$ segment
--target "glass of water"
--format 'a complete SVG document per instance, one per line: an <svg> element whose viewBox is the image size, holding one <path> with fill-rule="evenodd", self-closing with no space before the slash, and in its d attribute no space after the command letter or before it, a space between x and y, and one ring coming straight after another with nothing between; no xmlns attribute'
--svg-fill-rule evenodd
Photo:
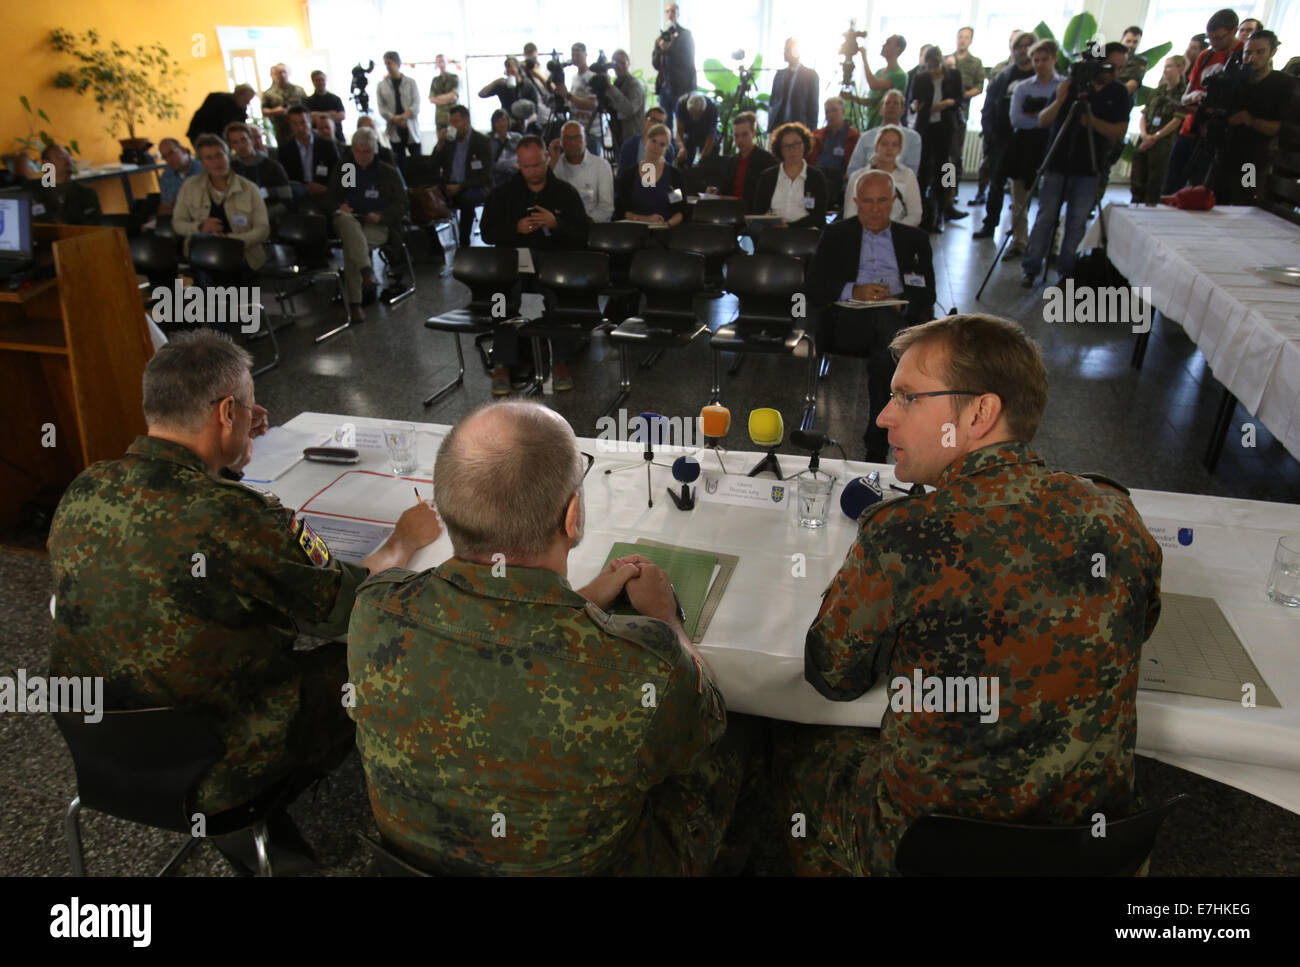
<svg viewBox="0 0 1300 967"><path fill-rule="evenodd" d="M1267 595L1272 601L1291 607L1300 607L1300 537L1284 537L1279 539L1275 553L1267 587Z"/></svg>
<svg viewBox="0 0 1300 967"><path fill-rule="evenodd" d="M835 477L821 470L807 470L797 476L796 512L800 526L811 528L822 528L826 523Z"/></svg>
<svg viewBox="0 0 1300 967"><path fill-rule="evenodd" d="M404 476L415 472L418 466L417 453L417 430L412 424L394 423L384 426L384 436L393 473L399 476Z"/></svg>

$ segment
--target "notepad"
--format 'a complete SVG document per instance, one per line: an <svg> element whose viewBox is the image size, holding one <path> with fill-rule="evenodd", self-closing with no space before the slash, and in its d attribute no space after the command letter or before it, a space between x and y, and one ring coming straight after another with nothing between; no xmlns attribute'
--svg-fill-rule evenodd
<svg viewBox="0 0 1300 967"><path fill-rule="evenodd" d="M910 306L906 300L898 299L891 299L872 301L850 300L838 300L835 305L842 308L857 309L892 307L904 308Z"/></svg>
<svg viewBox="0 0 1300 967"><path fill-rule="evenodd" d="M638 555L648 558L667 573L686 616L684 625L688 638L695 640L705 602L710 590L718 564L718 555L674 546L640 543L615 542L605 560L605 566L614 558ZM637 613L629 607L615 607L615 613Z"/></svg>

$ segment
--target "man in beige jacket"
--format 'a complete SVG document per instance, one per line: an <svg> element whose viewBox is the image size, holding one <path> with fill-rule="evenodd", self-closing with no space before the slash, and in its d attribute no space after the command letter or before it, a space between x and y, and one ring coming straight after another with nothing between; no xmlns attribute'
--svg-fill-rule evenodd
<svg viewBox="0 0 1300 967"><path fill-rule="evenodd" d="M179 192L173 215L173 228L183 238L187 255L195 235L210 234L239 240L245 246L245 261L249 269L256 271L264 264L266 257L262 243L269 237L269 220L265 204L256 184L231 170L228 146L215 134L200 135L194 145L205 174L185 180Z"/></svg>

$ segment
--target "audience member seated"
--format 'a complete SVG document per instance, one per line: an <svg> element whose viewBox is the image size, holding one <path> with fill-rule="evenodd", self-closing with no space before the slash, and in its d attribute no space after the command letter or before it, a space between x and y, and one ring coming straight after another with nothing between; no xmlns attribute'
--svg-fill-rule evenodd
<svg viewBox="0 0 1300 967"><path fill-rule="evenodd" d="M397 163L393 151L388 147L383 145L373 118L368 115L363 115L357 118L356 129L366 128L375 132L377 145L376 156L380 162L397 167L400 174L401 170Z"/></svg>
<svg viewBox="0 0 1300 967"><path fill-rule="evenodd" d="M756 144L757 116L751 110L736 115L732 122L732 134L736 152L723 157L721 184L712 187L715 193L727 198L737 198L743 201L756 198L759 176L769 169L776 167L779 163L776 156Z"/></svg>
<svg viewBox="0 0 1300 967"><path fill-rule="evenodd" d="M363 303L372 300L376 286L370 251L372 247L384 247L387 260L390 292L405 289L402 276L406 267L401 238L402 223L409 206L407 191L397 168L376 160L377 136L372 128L359 127L353 135L349 157L354 169L339 165L331 179L328 205L334 210L333 225L343 244L345 294L351 323L365 322Z"/></svg>
<svg viewBox="0 0 1300 967"><path fill-rule="evenodd" d="M344 143L342 123L346 116L344 104L339 96L327 90L327 78L323 71L315 70L310 74L314 92L306 98L304 104L313 113L326 113L332 122L333 130L331 136L333 140Z"/></svg>
<svg viewBox="0 0 1300 967"><path fill-rule="evenodd" d="M638 164L620 171L616 193L615 217L620 220L640 221L659 225L676 226L684 219L687 208L684 190L684 180L680 170L668 164L665 157L670 135L666 125L654 125L646 136L646 154L644 160Z"/></svg>
<svg viewBox="0 0 1300 967"><path fill-rule="evenodd" d="M855 146L846 169L846 179L851 177L856 171L868 167L868 159L875 149L876 138L882 127L891 125L899 127L903 136L903 150L899 156L899 162L916 173L919 169L922 151L921 135L912 128L904 126L905 103L903 94L895 89L885 93L881 101L882 124L864 132ZM847 211L852 212L852 206Z"/></svg>
<svg viewBox="0 0 1300 967"><path fill-rule="evenodd" d="M322 140L334 140L339 143L334 135L335 125L327 112L311 111L309 115L311 128L316 137Z"/></svg>
<svg viewBox="0 0 1300 967"><path fill-rule="evenodd" d="M774 731L776 814L809 817L805 838L787 838L796 875L895 875L898 846L910 823L929 813L1053 827L1117 821L1141 807L1135 777L1138 671L1142 647L1160 618L1161 552L1124 489L1109 479L1050 470L1030 446L1049 397L1042 353L1015 322L983 315L953 315L902 331L888 347L900 355L889 404L879 418L893 446L896 479L937 489L875 504L859 518L857 535L806 637L804 678L826 699L851 702L882 681L926 680L926 701L890 702L877 730L778 725ZM978 690L977 710L953 714L953 685ZM930 682L946 683L948 702L930 703ZM1105 560L1106 578L1093 577L1088 561Z"/></svg>
<svg viewBox="0 0 1300 967"><path fill-rule="evenodd" d="M469 111L464 105L455 104L449 110L449 136L442 139L434 152L437 180L450 207L459 213L459 244L462 248L470 246L475 211L486 199L491 183L492 151L488 136L471 129Z"/></svg>
<svg viewBox="0 0 1300 967"><path fill-rule="evenodd" d="M790 122L780 126L773 134L772 141L781 159L781 164L767 169L759 176L754 194L747 202L747 211L752 214L773 214L782 217L781 225L799 228L824 228L828 201L826 181L821 171L806 162L805 156L812 144L812 133L800 122Z"/></svg>
<svg viewBox="0 0 1300 967"><path fill-rule="evenodd" d="M301 191L308 196L323 196L327 191L331 174L340 160L338 145L330 138L320 138L309 128L309 113L305 107L298 105L289 110L288 116L293 138L281 145L280 162L291 182L296 183L294 188L295 196Z"/></svg>
<svg viewBox="0 0 1300 967"><path fill-rule="evenodd" d="M267 146L264 142L263 133L260 126L256 124L249 124L249 133L253 143L253 148L257 153L274 160L279 161L279 154L278 149L274 146Z"/></svg>
<svg viewBox="0 0 1300 967"><path fill-rule="evenodd" d="M891 221L914 227L919 226L922 216L922 207L919 186L914 172L897 161L904 129L891 125L880 128L876 136L876 150L869 160L869 168L856 171L849 180L844 199L844 210L846 214L855 211L854 204L857 183L868 170L888 171L894 181L896 195L890 217Z"/></svg>
<svg viewBox="0 0 1300 967"><path fill-rule="evenodd" d="M895 362L888 349L891 338L904 327L933 319L935 280L930 242L924 231L889 221L896 193L892 177L884 171L867 173L858 180L856 199L857 219L847 218L827 227L809 266L807 286L811 305L822 308L817 350L868 356L868 425L863 437L868 462L884 463L889 452L887 434L875 422L889 399ZM907 307L844 308L833 304L840 301L876 302L894 299L906 300Z"/></svg>
<svg viewBox="0 0 1300 967"><path fill-rule="evenodd" d="M33 220L39 222L50 222L67 225L95 225L101 221L101 208L98 195L91 186L73 181L74 167L70 153L64 146L52 143L45 147L41 156L43 162L53 165L55 184L49 187L37 187L32 209ZM42 185L41 180L31 184Z"/></svg>
<svg viewBox="0 0 1300 967"><path fill-rule="evenodd" d="M613 176L609 162L586 151L584 134L581 124L571 120L562 126L561 137L549 145L550 167L557 176L574 187L582 198L588 218L593 222L609 222L614 210L614 191Z"/></svg>
<svg viewBox="0 0 1300 967"><path fill-rule="evenodd" d="M707 875L740 872L752 826L732 817L748 814L759 772L754 761L755 720L729 715L708 667L682 628L668 576L640 555L615 559L580 590L569 584L569 553L582 540L584 459L565 419L537 403L509 402L482 407L458 422L439 448L434 474L439 509L452 541L453 556L429 571L391 570L362 586L349 634L349 674L358 698L352 714L372 808L382 838L403 857L435 874ZM623 593L638 615L606 613ZM644 682L656 682L654 709L643 702ZM535 164L546 168L538 145Z"/></svg>
<svg viewBox="0 0 1300 967"><path fill-rule="evenodd" d="M279 163L255 152L249 133L249 126L242 122L234 122L226 127L224 136L232 154L231 165L235 173L254 183L266 204L269 219L273 222L287 212L292 201L292 191L285 171Z"/></svg>
<svg viewBox="0 0 1300 967"><path fill-rule="evenodd" d="M203 330L174 336L153 354L143 373L143 406L147 435L138 436L121 459L99 461L80 473L65 491L53 519L48 542L57 600L50 634L52 675L102 677L109 708L124 710L175 707L203 714L223 742L220 756L199 780L191 808L210 817L252 801L282 781L288 786L269 823L275 872L285 872L283 848L295 846L299 863L311 855L284 810L309 784L332 771L355 746L355 730L338 699L347 676L345 635L357 588L369 573L406 564L415 550L437 539L442 530L433 509L424 502L403 513L392 536L360 565L341 562L310 529L269 493L236 483L254 451L254 439L268 431L268 412L256 403L249 354L219 333ZM213 840L243 873L256 869L251 831ZM309 649L293 647L301 632L327 641ZM196 548L207 557L206 577L193 576Z"/></svg>
<svg viewBox="0 0 1300 967"><path fill-rule="evenodd" d="M646 134L654 125L667 125L667 115L662 107L651 107L646 111L644 124L640 133L625 140L621 146L619 158L619 172L637 164L644 159L646 147ZM675 160L676 144L670 140L666 156L667 161L671 164Z"/></svg>
<svg viewBox="0 0 1300 967"><path fill-rule="evenodd" d="M579 250L585 248L588 222L582 200L577 191L549 170L545 149L540 138L526 134L517 147L518 171L509 179L491 191L484 206L481 224L481 239L487 244L540 251ZM514 325L501 325L494 330L492 388L493 395L508 395L511 388L511 369L518 361L518 335ZM569 362L576 349L576 340L556 339L551 341L553 353L553 385L556 390L572 390L573 382Z"/></svg>
<svg viewBox="0 0 1300 967"><path fill-rule="evenodd" d="M492 132L489 136L492 154L492 165L491 172L492 188L507 181L517 169L516 153L518 144L523 135L511 128L511 117L505 110L497 109L491 116Z"/></svg>
<svg viewBox="0 0 1300 967"><path fill-rule="evenodd" d="M718 110L716 102L698 93L687 93L678 99L675 111L676 127L676 147L677 163L689 166L715 155L718 143Z"/></svg>
<svg viewBox="0 0 1300 967"><path fill-rule="evenodd" d="M194 236L209 235L234 238L244 243L246 266L255 272L265 261L263 242L269 237L269 223L266 205L256 184L232 171L226 143L215 135L201 135L196 148L204 170L201 174L186 180L178 195L172 221L176 234L182 237L187 255ZM211 281L200 278L201 283Z"/></svg>
<svg viewBox="0 0 1300 967"><path fill-rule="evenodd" d="M229 124L247 121L247 107L256 94L254 88L248 84L239 84L232 92L218 91L208 94L203 103L193 116L186 134L187 139L192 146L198 136L205 133L221 135Z"/></svg>
<svg viewBox="0 0 1300 967"><path fill-rule="evenodd" d="M826 126L814 132L812 149L808 154L807 161L821 170L827 181L828 191L832 198L838 198L839 186L844 184L846 166L853 153L861 133L847 123L843 98L833 97L825 101Z"/></svg>
<svg viewBox="0 0 1300 967"><path fill-rule="evenodd" d="M157 214L162 215L172 214L181 185L188 178L203 173L203 167L177 139L168 137L161 140L159 144L159 152L167 167L159 172L159 202Z"/></svg>

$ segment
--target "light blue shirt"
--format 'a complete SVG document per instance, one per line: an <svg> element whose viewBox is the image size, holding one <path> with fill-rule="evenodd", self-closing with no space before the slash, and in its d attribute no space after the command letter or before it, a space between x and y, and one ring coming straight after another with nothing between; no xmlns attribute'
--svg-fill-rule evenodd
<svg viewBox="0 0 1300 967"><path fill-rule="evenodd" d="M1040 128L1037 117L1037 111L1026 114L1025 109L1026 100L1031 97L1046 99L1039 111L1049 105L1054 98L1057 87L1065 79L1057 73L1049 82L1039 82L1036 76L1015 82L1011 92L1010 116L1014 130L1036 130Z"/></svg>
<svg viewBox="0 0 1300 967"><path fill-rule="evenodd" d="M469 141L468 133L463 139L456 142L453 157L451 171L451 183L460 184L465 181L465 175Z"/></svg>
<svg viewBox="0 0 1300 967"><path fill-rule="evenodd" d="M314 180L314 173L312 165L315 135L311 134L306 145L294 138L294 143L298 150L301 160L304 182L310 182Z"/></svg>
<svg viewBox="0 0 1300 967"><path fill-rule="evenodd" d="M160 203L174 205L182 183L187 178L204 172L202 165L197 158L191 157L189 167L183 172L179 173L169 166L162 170L159 177L159 187Z"/></svg>
<svg viewBox="0 0 1300 967"><path fill-rule="evenodd" d="M841 294L841 300L849 300L853 298L852 292L854 285L882 284L887 286L891 296L902 294L903 287L892 239L891 227L887 227L877 234L863 228L862 232L858 272L855 282L845 284Z"/></svg>

